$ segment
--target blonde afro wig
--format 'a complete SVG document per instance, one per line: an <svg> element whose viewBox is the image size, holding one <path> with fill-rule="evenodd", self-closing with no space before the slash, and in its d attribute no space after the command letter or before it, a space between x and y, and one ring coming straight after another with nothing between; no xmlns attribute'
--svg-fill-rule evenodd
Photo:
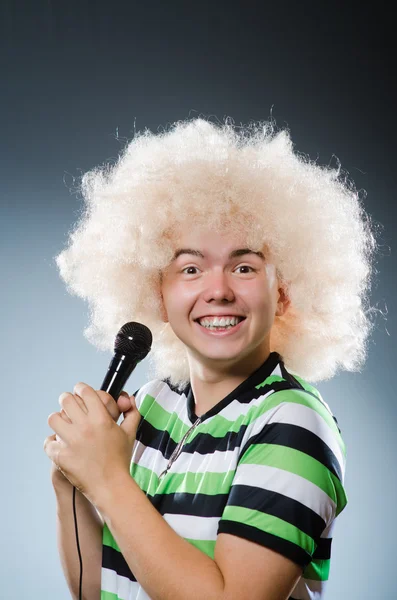
<svg viewBox="0 0 397 600"><path fill-rule="evenodd" d="M202 224L214 231L244 232L248 246L255 251L268 246L280 280L287 288L291 304L284 315L275 319L271 332L271 350L279 353L289 371L311 382L330 379L339 368L351 371L359 371L366 358L368 337L373 327L368 295L373 272L373 260L377 247L373 226L352 183L342 176L340 168L322 167L295 152L287 129L276 132L272 122L252 123L244 127L236 127L230 118L216 125L203 118L175 122L161 133L139 132L125 148L116 163L93 169L83 176L81 188L85 204L79 219L70 234L68 246L55 259L69 292L89 301L90 321L83 334L100 350L113 350L115 336L122 325L129 321L142 322L152 330L151 374L155 378L166 379L181 390L189 380L189 366L186 347L161 316L160 280L162 271L174 257L176 233L189 223Z"/></svg>

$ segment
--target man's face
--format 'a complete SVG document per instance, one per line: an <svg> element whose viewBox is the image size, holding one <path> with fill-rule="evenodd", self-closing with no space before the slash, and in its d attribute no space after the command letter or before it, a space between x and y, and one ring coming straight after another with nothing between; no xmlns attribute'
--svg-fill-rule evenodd
<svg viewBox="0 0 397 600"><path fill-rule="evenodd" d="M163 319L168 322L177 336L187 347L189 354L201 363L224 366L248 357L251 353L262 354L266 358L270 351L269 342L271 329L276 315L283 314L288 303L278 285L275 266L269 262L264 250L262 257L255 253L237 253L233 256L234 251L246 249L243 237L237 238L228 234L219 235L202 228L193 229L181 234L177 242L176 257L163 273L161 288L163 300ZM205 328L211 321L202 322L201 318L214 316L239 317L239 323L226 330Z"/></svg>

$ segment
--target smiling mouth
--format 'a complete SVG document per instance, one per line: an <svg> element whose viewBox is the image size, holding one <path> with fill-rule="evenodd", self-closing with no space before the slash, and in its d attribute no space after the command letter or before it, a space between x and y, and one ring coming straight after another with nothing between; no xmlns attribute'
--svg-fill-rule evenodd
<svg viewBox="0 0 397 600"><path fill-rule="evenodd" d="M206 330L211 331L219 331L219 332L231 330L239 326L246 318L247 317L238 317L239 319L238 323L234 325L219 326L217 325L211 326L213 325L207 326L203 325L202 326L198 319L194 321L201 327Z"/></svg>

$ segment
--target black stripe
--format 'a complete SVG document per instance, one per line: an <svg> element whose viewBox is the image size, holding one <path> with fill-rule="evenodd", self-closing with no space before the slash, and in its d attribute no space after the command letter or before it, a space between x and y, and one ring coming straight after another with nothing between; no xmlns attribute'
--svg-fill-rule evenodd
<svg viewBox="0 0 397 600"><path fill-rule="evenodd" d="M327 560L331 558L331 550L332 538L320 538L318 541L318 545L313 555L313 559L323 560Z"/></svg>
<svg viewBox="0 0 397 600"><path fill-rule="evenodd" d="M263 443L270 444L275 444L292 448L311 456L322 464L330 471L342 482L342 476L340 464L332 451L322 440L319 436L309 430L297 425L281 423L272 423L265 425L259 433L248 440L241 453L242 456L251 444L259 444Z"/></svg>
<svg viewBox="0 0 397 600"><path fill-rule="evenodd" d="M293 525L311 537L316 543L320 537L326 526L326 522L314 511L300 502L282 494L264 489L260 488L243 485L233 485L230 492L228 502L229 505L240 506L262 512L279 518Z"/></svg>
<svg viewBox="0 0 397 600"><path fill-rule="evenodd" d="M186 493L178 493L166 494L157 494L153 497L149 497L151 502L162 515L166 513L177 514L183 514L202 517L221 517L228 498L228 494L216 494L214 495Z"/></svg>
<svg viewBox="0 0 397 600"><path fill-rule="evenodd" d="M314 433L302 427L293 424L273 423L267 425L255 436L249 439L241 451L241 457L252 443L270 443L290 447L308 454L326 466L338 479L342 481L341 467L337 459L329 447ZM237 432L229 432L222 438L215 437L208 433L198 433L192 441L185 444L183 448L184 453L192 454L196 452L202 455L212 454L216 451L222 452L229 451L234 451L236 447L240 447L243 438L246 432L247 425L242 425ZM160 451L168 461L177 445L168 432L158 430L142 418L137 433L137 439L147 446Z"/></svg>
<svg viewBox="0 0 397 600"><path fill-rule="evenodd" d="M263 395L269 394L272 390L273 392L282 391L293 389L289 383L285 381L273 381L272 383L264 385L258 388L254 388L243 393L237 398L238 402L242 404L247 404Z"/></svg>
<svg viewBox="0 0 397 600"><path fill-rule="evenodd" d="M127 578L134 582L137 581L130 569L122 554L118 551L111 547L103 544L102 550L102 567L115 571L119 575Z"/></svg>
<svg viewBox="0 0 397 600"><path fill-rule="evenodd" d="M164 457L168 460L178 444L170 437L169 432L157 429L147 421L142 418L138 429L136 439L146 446L161 451Z"/></svg>
<svg viewBox="0 0 397 600"><path fill-rule="evenodd" d="M184 451L191 453L198 452L196 453L204 455L213 453L216 451L234 451L236 447L240 447L248 425L242 425L237 432L229 431L224 437L220 438L215 437L209 433L198 433L192 441L187 443L184 447Z"/></svg>
<svg viewBox="0 0 397 600"><path fill-rule="evenodd" d="M192 441L187 443L183 447L183 452L190 453L196 452L203 455L214 453L216 451L231 451L240 446L248 425L242 425L237 432L228 432L223 438L215 437L208 433L198 433ZM160 451L167 460L168 460L178 444L170 436L167 431L158 430L142 418L137 433L137 439L147 446Z"/></svg>
<svg viewBox="0 0 397 600"><path fill-rule="evenodd" d="M289 541L245 524L227 520L221 520L218 527L218 533L228 533L257 543L263 546L268 547L276 551L290 559L296 563L304 569L312 560L311 555L297 545Z"/></svg>

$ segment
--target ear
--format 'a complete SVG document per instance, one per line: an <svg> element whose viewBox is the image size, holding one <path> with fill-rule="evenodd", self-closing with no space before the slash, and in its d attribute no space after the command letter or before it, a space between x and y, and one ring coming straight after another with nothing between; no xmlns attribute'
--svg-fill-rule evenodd
<svg viewBox="0 0 397 600"><path fill-rule="evenodd" d="M160 312L162 321L165 323L169 322L168 316L167 313L162 292L162 284L163 278L161 270L159 274L159 279L158 290L160 298Z"/></svg>
<svg viewBox="0 0 397 600"><path fill-rule="evenodd" d="M163 298L162 294L161 293L160 300L160 308L161 318L164 323L170 322L169 321Z"/></svg>
<svg viewBox="0 0 397 600"><path fill-rule="evenodd" d="M288 293L286 285L283 285L278 288L278 297L277 306L275 314L275 316L283 316L287 310L291 303L291 302L288 296Z"/></svg>

